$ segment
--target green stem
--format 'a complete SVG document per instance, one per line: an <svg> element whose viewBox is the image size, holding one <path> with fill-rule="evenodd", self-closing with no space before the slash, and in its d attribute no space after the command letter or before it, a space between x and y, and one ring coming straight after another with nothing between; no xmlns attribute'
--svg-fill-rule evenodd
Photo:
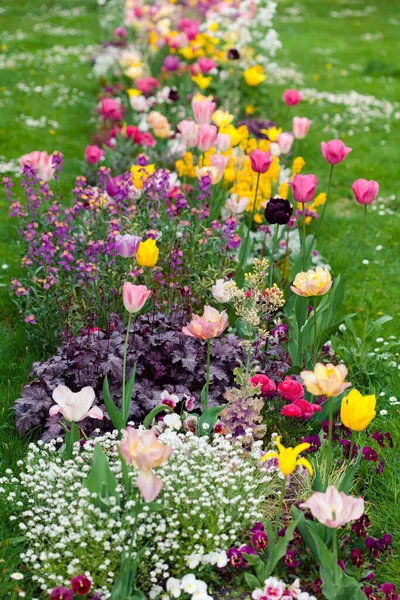
<svg viewBox="0 0 400 600"><path fill-rule="evenodd" d="M306 222L305 207L305 203L303 203L302 206L302 218L303 238L303 253L302 251L303 257L302 256L303 264L303 270L306 270L306 262L307 258L306 255L307 251L306 244Z"/></svg>
<svg viewBox="0 0 400 600"><path fill-rule="evenodd" d="M247 252L247 248L249 243L250 233L252 225L254 218L257 197L259 185L260 177L261 173L258 173L256 186L255 195L253 203L251 215L247 233L245 245L244 247L245 251L244 256L246 260L247 258L246 256Z"/></svg>
<svg viewBox="0 0 400 600"><path fill-rule="evenodd" d="M319 217L317 221L317 225L311 242L309 249L306 255L306 260L307 260L311 251L317 235L321 226L323 220L330 195L331 186L332 180L333 169L334 165L331 165L328 182L328 187L326 200L324 204L321 212L321 216Z"/></svg>
<svg viewBox="0 0 400 600"><path fill-rule="evenodd" d="M332 549L334 561L334 566L336 566L338 561L337 542L337 529L335 528L333 528L332 543Z"/></svg>
<svg viewBox="0 0 400 600"><path fill-rule="evenodd" d="M274 257L276 250L278 238L279 226L280 225L276 224L275 227L271 253L271 262L269 274L269 287L272 287L273 283L274 273Z"/></svg>
<svg viewBox="0 0 400 600"><path fill-rule="evenodd" d="M350 449L349 456L349 463L349 467L352 461L354 447L355 443L354 438L354 433L352 430L351 439Z"/></svg>
<svg viewBox="0 0 400 600"><path fill-rule="evenodd" d="M356 245L353 253L346 270L345 275L347 275L356 256L363 240L366 223L367 213L367 205L364 205L364 212L362 225L360 237Z"/></svg>
<svg viewBox="0 0 400 600"><path fill-rule="evenodd" d="M122 395L121 408L123 407L124 403L125 394L126 380L126 369L127 357L127 353L129 342L130 324L131 326L132 313L129 313L127 328L126 335L124 351L123 371L122 390Z"/></svg>
<svg viewBox="0 0 400 600"><path fill-rule="evenodd" d="M210 375L211 349L211 339L207 339L207 354L206 375L206 385L205 396L203 406L203 411L206 411L208 407L209 384Z"/></svg>
<svg viewBox="0 0 400 600"><path fill-rule="evenodd" d="M274 539L275 541L278 533L279 527L283 504L286 488L286 475L283 480L278 508L276 520L274 531Z"/></svg>
<svg viewBox="0 0 400 600"><path fill-rule="evenodd" d="M332 453L332 440L333 418L333 406L332 397L328 397L329 422L328 439L327 458L326 463L325 486L325 491L329 484L329 478L331 465Z"/></svg>
<svg viewBox="0 0 400 600"><path fill-rule="evenodd" d="M313 296L313 303L314 331L314 343L313 358L313 362L315 368L315 366L317 361L318 347L318 341L317 320L317 296Z"/></svg>

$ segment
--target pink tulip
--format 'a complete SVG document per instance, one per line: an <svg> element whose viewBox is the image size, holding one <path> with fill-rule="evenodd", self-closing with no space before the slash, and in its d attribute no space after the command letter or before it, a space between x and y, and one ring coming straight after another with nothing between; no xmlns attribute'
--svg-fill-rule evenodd
<svg viewBox="0 0 400 600"><path fill-rule="evenodd" d="M204 57L201 58L200 57L197 64L201 72L201 73L206 74L208 73L217 66L214 60L210 58Z"/></svg>
<svg viewBox="0 0 400 600"><path fill-rule="evenodd" d="M216 153L218 154L213 154L210 159L210 163L211 167L215 167L217 168L220 175L221 180L228 162L229 158L220 154Z"/></svg>
<svg viewBox="0 0 400 600"><path fill-rule="evenodd" d="M128 37L128 33L126 29L124 29L126 28L121 26L121 27L116 28L113 33L114 36L122 39L126 39Z"/></svg>
<svg viewBox="0 0 400 600"><path fill-rule="evenodd" d="M95 397L95 393L93 388L89 386L83 388L77 393L72 392L66 385L58 385L54 390L52 395L56 405L52 406L49 411L50 416L54 416L60 412L67 421L74 422L79 422L88 417L103 420L103 413L98 406L92 406Z"/></svg>
<svg viewBox="0 0 400 600"><path fill-rule="evenodd" d="M352 184L352 188L357 202L362 205L368 205L372 203L376 198L378 194L379 190L379 184L374 180L366 180L361 178L357 180Z"/></svg>
<svg viewBox="0 0 400 600"><path fill-rule="evenodd" d="M285 103L289 106L294 106L298 104L301 101L302 97L300 93L296 90L292 89L287 89L283 94L282 98Z"/></svg>
<svg viewBox="0 0 400 600"><path fill-rule="evenodd" d="M115 238L114 242L114 246L116 251L121 257L126 258L131 258L135 256L139 247L141 241L141 237L129 234L122 235L118 234Z"/></svg>
<svg viewBox="0 0 400 600"><path fill-rule="evenodd" d="M218 128L214 125L209 125L203 124L205 125L199 125L198 132L198 147L201 152L205 152L209 150L214 144L216 140Z"/></svg>
<svg viewBox="0 0 400 600"><path fill-rule="evenodd" d="M195 121L190 120L186 119L178 123L177 127L181 134L184 141L187 143L188 147L193 147L197 145L198 139L198 126Z"/></svg>
<svg viewBox="0 0 400 600"><path fill-rule="evenodd" d="M104 155L104 151L96 145L91 145L93 146L87 146L85 152L85 158L87 163L91 165L93 165L97 163L102 159Z"/></svg>
<svg viewBox="0 0 400 600"><path fill-rule="evenodd" d="M123 285L122 295L125 308L129 313L136 313L140 311L151 294L151 291L144 285L136 285L126 282Z"/></svg>
<svg viewBox="0 0 400 600"><path fill-rule="evenodd" d="M315 192L318 184L318 180L316 176L312 174L304 175L298 174L293 178L293 182L289 184L292 187L293 197L296 202L303 203L307 203L311 201L314 197Z"/></svg>
<svg viewBox="0 0 400 600"><path fill-rule="evenodd" d="M192 102L192 108L194 113L194 117L196 121L199 125L207 125L211 124L212 120L212 116L215 111L216 107L216 103L208 100L195 101L197 100L193 99Z"/></svg>
<svg viewBox="0 0 400 600"><path fill-rule="evenodd" d="M311 125L312 121L305 117L304 118L298 117L293 117L292 124L292 129L295 139L304 139L308 133L309 129Z"/></svg>
<svg viewBox="0 0 400 600"><path fill-rule="evenodd" d="M231 136L228 134L224 134L218 133L216 141L216 148L221 152L225 152L229 150L231 143Z"/></svg>
<svg viewBox="0 0 400 600"><path fill-rule="evenodd" d="M335 139L328 142L321 142L321 150L324 157L330 165L334 165L339 163L343 161L347 154L351 152L352 148L348 147L340 140Z"/></svg>
<svg viewBox="0 0 400 600"><path fill-rule="evenodd" d="M283 155L288 154L291 150L293 145L294 139L294 138L293 134L284 132L280 134L277 138L277 142L279 146L280 150Z"/></svg>
<svg viewBox="0 0 400 600"><path fill-rule="evenodd" d="M167 461L173 450L172 447L165 445L158 441L154 432L146 430L138 430L128 426L123 433L124 436L120 443L120 450L123 457L127 463L137 467L139 471L139 475L136 483L142 495L147 502L153 501L159 494L162 488L163 482L154 474L153 469L161 465Z"/></svg>
<svg viewBox="0 0 400 600"><path fill-rule="evenodd" d="M355 498L351 496L347 496L344 492L340 492L333 486L329 486L325 493L320 492L316 492L304 503L300 504L300 508L309 508L313 516L321 523L332 528L337 528L350 522L359 519L364 512L364 500L361 498Z"/></svg>
<svg viewBox="0 0 400 600"><path fill-rule="evenodd" d="M48 155L47 151L34 151L30 153L21 156L18 160L22 168L25 165L30 165L35 171L39 179L46 182L50 181L54 175L55 169L53 166L52 161L53 155Z"/></svg>
<svg viewBox="0 0 400 600"><path fill-rule="evenodd" d="M182 328L183 333L188 336L203 340L210 339L218 336L225 330L228 325L227 313L224 311L220 312L211 306L206 305L204 308L204 312L202 316L193 314L190 322L187 326Z"/></svg>
<svg viewBox="0 0 400 600"><path fill-rule="evenodd" d="M253 171L257 173L266 173L273 161L273 157L272 157L270 152L264 152L258 149L256 149L251 152L250 156L251 166Z"/></svg>
<svg viewBox="0 0 400 600"><path fill-rule="evenodd" d="M102 98L101 101L101 105L99 110L102 117L105 119L119 121L117 120L122 120L123 116L123 108L122 104L118 100L111 98Z"/></svg>

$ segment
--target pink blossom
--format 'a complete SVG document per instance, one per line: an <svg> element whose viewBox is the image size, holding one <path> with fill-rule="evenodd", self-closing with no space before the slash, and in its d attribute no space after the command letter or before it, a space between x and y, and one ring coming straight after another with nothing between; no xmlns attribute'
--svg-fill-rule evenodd
<svg viewBox="0 0 400 600"><path fill-rule="evenodd" d="M276 391L276 384L269 377L264 374L257 374L250 378L250 382L254 388L258 386L256 385L260 385L260 390L262 395L269 397L273 396Z"/></svg>
<svg viewBox="0 0 400 600"><path fill-rule="evenodd" d="M198 147L201 152L205 152L209 150L214 144L216 140L217 134L217 127L214 125L208 125L204 124L199 126L198 131Z"/></svg>
<svg viewBox="0 0 400 600"><path fill-rule="evenodd" d="M284 381L283 381L278 384L277 390L280 395L284 400L291 401L304 397L304 389L301 383L291 378L291 376L287 376Z"/></svg>
<svg viewBox="0 0 400 600"><path fill-rule="evenodd" d="M376 198L378 194L379 190L379 184L374 180L366 180L361 178L356 180L352 185L352 188L357 202L362 205L368 205L372 203Z"/></svg>
<svg viewBox="0 0 400 600"><path fill-rule="evenodd" d="M193 314L190 322L187 326L182 328L182 332L188 336L203 340L218 337L225 330L228 325L227 313L224 311L220 312L214 308L208 305L204 306L204 312L202 316Z"/></svg>
<svg viewBox="0 0 400 600"><path fill-rule="evenodd" d="M298 117L293 117L292 124L292 129L295 139L301 139L305 138L308 133L309 129L311 125L312 121L305 117L304 118Z"/></svg>
<svg viewBox="0 0 400 600"><path fill-rule="evenodd" d="M273 161L273 157L272 157L270 152L264 152L258 149L254 149L250 154L250 158L252 170L257 173L266 173Z"/></svg>
<svg viewBox="0 0 400 600"><path fill-rule="evenodd" d="M296 90L292 89L287 89L283 94L282 98L285 103L289 106L294 106L298 104L301 101L302 97L300 93Z"/></svg>
<svg viewBox="0 0 400 600"><path fill-rule="evenodd" d="M336 139L328 142L321 142L321 150L324 157L330 165L334 165L342 162L348 153L352 152L352 148L346 146L341 140Z"/></svg>
<svg viewBox="0 0 400 600"><path fill-rule="evenodd" d="M101 105L99 111L104 120L105 119L118 121L123 119L123 107L119 100L111 98L101 98Z"/></svg>
<svg viewBox="0 0 400 600"><path fill-rule="evenodd" d="M283 155L287 154L291 151L293 144L294 138L293 134L285 132L280 134L277 138L277 142L279 146L280 150Z"/></svg>
<svg viewBox="0 0 400 600"><path fill-rule="evenodd" d="M198 66L201 72L201 73L206 74L208 73L217 66L214 60L210 58L205 57L201 57L198 61Z"/></svg>
<svg viewBox="0 0 400 600"><path fill-rule="evenodd" d="M151 294L151 291L144 285L136 285L126 282L123 285L122 295L125 308L130 314L139 312L144 305Z"/></svg>
<svg viewBox="0 0 400 600"><path fill-rule="evenodd" d="M58 385L54 390L52 395L56 405L52 406L49 411L50 416L54 416L59 413L68 421L75 422L79 422L88 417L103 420L103 413L97 405L92 407L95 397L95 393L93 388L89 386L84 387L77 393L72 392L66 385Z"/></svg>
<svg viewBox="0 0 400 600"><path fill-rule="evenodd" d="M315 192L318 184L318 180L316 176L312 174L304 175L299 174L294 177L292 182L289 185L292 187L293 197L296 202L303 203L307 203L311 201L314 197Z"/></svg>
<svg viewBox="0 0 400 600"><path fill-rule="evenodd" d="M210 125L212 121L212 116L215 111L216 107L216 103L208 100L199 100L192 99L192 107L194 115L195 121L200 125Z"/></svg>
<svg viewBox="0 0 400 600"><path fill-rule="evenodd" d="M216 148L221 152L225 152L229 150L231 143L231 136L228 134L224 134L218 133L216 141Z"/></svg>
<svg viewBox="0 0 400 600"><path fill-rule="evenodd" d="M161 465L167 461L173 450L172 447L165 445L158 441L154 431L138 430L128 426L125 432L123 430L123 438L120 443L120 450L123 457L128 463L139 469L139 475L136 483L145 500L149 502L153 501L159 494L163 485L161 480L154 474L153 469Z"/></svg>
<svg viewBox="0 0 400 600"><path fill-rule="evenodd" d="M31 165L35 171L40 180L47 182L51 180L54 175L55 169L52 164L52 159L53 155L48 155L47 151L34 151L30 153L21 156L18 160L22 168L25 165Z"/></svg>
<svg viewBox="0 0 400 600"><path fill-rule="evenodd" d="M178 123L177 127L186 143L188 147L193 147L197 145L198 141L198 126L195 121L185 119Z"/></svg>
<svg viewBox="0 0 400 600"><path fill-rule="evenodd" d="M136 88L144 94L150 94L152 93L154 89L160 88L160 84L156 78L150 76L150 77L139 79L136 82Z"/></svg>
<svg viewBox="0 0 400 600"><path fill-rule="evenodd" d="M93 146L87 146L85 150L85 159L88 164L93 165L97 163L102 159L104 155L104 151L96 145L91 145Z"/></svg>
<svg viewBox="0 0 400 600"><path fill-rule="evenodd" d="M304 503L300 504L300 508L309 508L313 516L321 523L332 528L337 528L350 522L359 519L364 512L364 500L361 498L357 498L347 495L343 492L339 492L334 486L329 486L325 493L316 492Z"/></svg>
<svg viewBox="0 0 400 600"><path fill-rule="evenodd" d="M220 154L216 153L211 156L210 161L210 165L217 168L220 175L220 179L221 179L223 175L228 162L229 158Z"/></svg>

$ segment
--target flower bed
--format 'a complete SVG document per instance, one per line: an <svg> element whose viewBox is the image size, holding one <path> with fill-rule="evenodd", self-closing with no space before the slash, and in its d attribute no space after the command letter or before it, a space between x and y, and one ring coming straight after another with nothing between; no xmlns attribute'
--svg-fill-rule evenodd
<svg viewBox="0 0 400 600"><path fill-rule="evenodd" d="M392 542L390 533L369 534L369 510L361 496L364 478L381 475L392 440L389 432L364 433L376 416L376 396L351 385L342 356L350 356L333 335L344 319L352 333L353 315L339 317L348 273L333 273L317 251L327 205L333 194L335 173L352 150L340 140L321 141L321 152L329 170L329 183L325 191L298 152L312 122L293 113L303 98L298 90L286 89L275 120L266 119L268 63L280 44L272 27L275 2L200 3L189 10L185 3L143 5L131 0L126 3L125 21L96 55L94 68L102 84L93 137L85 152L86 175L78 177L69 199L59 198L52 187L62 171L62 154L35 152L20 158L25 203L9 178L4 178L6 193L19 227L23 275L11 283L31 339L54 354L37 364L15 405L17 431L42 433L45 439L31 444L26 459L18 462L19 472L2 478L2 498L26 541L21 560L37 597L64 600L80 596L98 600L251 597L256 600L397 598L395 586L375 580L373 568L390 555ZM356 179L352 186L356 202L363 208L362 240L367 212L379 192L378 182Z"/></svg>

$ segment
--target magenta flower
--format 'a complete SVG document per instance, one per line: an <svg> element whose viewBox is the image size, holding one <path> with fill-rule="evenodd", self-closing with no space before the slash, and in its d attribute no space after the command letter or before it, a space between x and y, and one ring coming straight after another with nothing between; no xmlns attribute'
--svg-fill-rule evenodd
<svg viewBox="0 0 400 600"><path fill-rule="evenodd" d="M50 591L49 596L49 600L73 600L74 593L71 589L64 587L57 587Z"/></svg>
<svg viewBox="0 0 400 600"><path fill-rule="evenodd" d="M306 175L297 174L289 185L292 187L293 197L296 202L303 203L307 203L311 201L314 197L316 189L318 184L318 180L316 176L312 174Z"/></svg>
<svg viewBox="0 0 400 600"><path fill-rule="evenodd" d="M96 145L91 145L93 146L87 146L85 150L85 159L88 164L93 165L97 163L102 159L104 155L104 151Z"/></svg>
<svg viewBox="0 0 400 600"><path fill-rule="evenodd" d="M117 121L122 120L123 116L123 106L120 101L112 98L101 98L101 105L99 111L103 119L113 120Z"/></svg>
<svg viewBox="0 0 400 600"><path fill-rule="evenodd" d="M289 106L294 106L298 104L301 100L302 99L302 95L296 90L292 89L287 89L283 94L282 98L285 103Z"/></svg>
<svg viewBox="0 0 400 600"><path fill-rule="evenodd" d="M330 165L334 165L342 162L348 153L352 152L352 148L346 146L341 140L336 139L328 142L321 142L321 150L324 157Z"/></svg>
<svg viewBox="0 0 400 600"><path fill-rule="evenodd" d="M254 172L259 173L266 173L269 169L269 168L273 161L273 158L270 152L264 152L258 149L254 149L250 154L251 167Z"/></svg>
<svg viewBox="0 0 400 600"><path fill-rule="evenodd" d="M377 462L379 458L378 454L374 449L369 446L365 446L362 451L362 454L365 459L370 462Z"/></svg>
<svg viewBox="0 0 400 600"><path fill-rule="evenodd" d="M92 584L90 580L84 575L81 574L71 579L71 583L72 589L75 593L81 596L86 595L90 591Z"/></svg>
<svg viewBox="0 0 400 600"><path fill-rule="evenodd" d="M313 516L321 523L332 528L337 528L361 517L364 511L364 500L361 498L356 498L347 495L343 492L339 492L334 486L329 486L325 493L320 492L316 492L305 502L299 505L302 508L309 508Z"/></svg>
<svg viewBox="0 0 400 600"><path fill-rule="evenodd" d="M356 180L352 185L352 188L357 202L362 205L370 205L376 198L379 192L379 184L374 180L366 180L361 178Z"/></svg>
<svg viewBox="0 0 400 600"><path fill-rule="evenodd" d="M262 395L268 397L273 396L276 391L276 384L269 377L264 374L256 374L250 378L250 382L254 388L255 387L260 384L260 390Z"/></svg>

